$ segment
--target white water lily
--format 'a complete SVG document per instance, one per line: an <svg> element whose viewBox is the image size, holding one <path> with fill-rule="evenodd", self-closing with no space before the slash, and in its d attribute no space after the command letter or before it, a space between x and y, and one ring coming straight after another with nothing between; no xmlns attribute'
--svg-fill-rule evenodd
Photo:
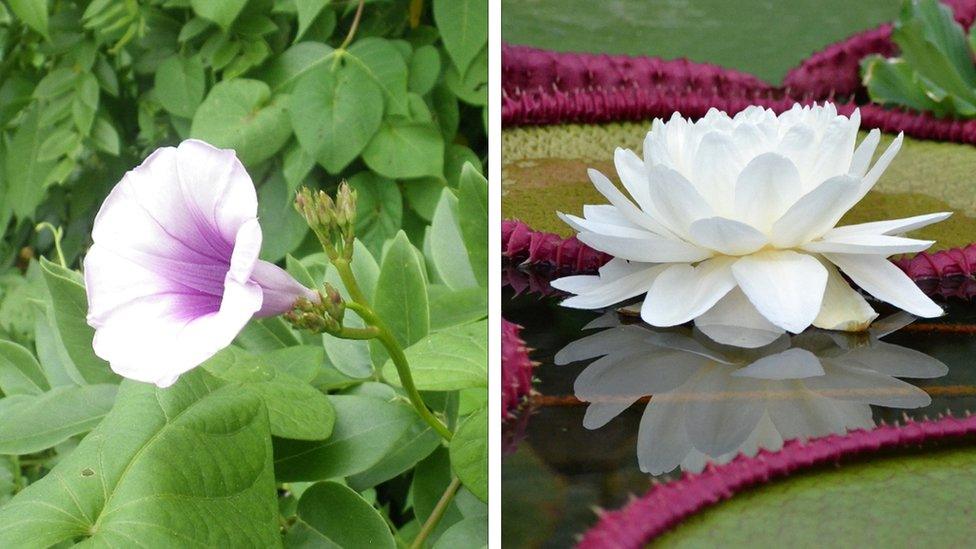
<svg viewBox="0 0 976 549"><path fill-rule="evenodd" d="M598 170L588 170L594 186L611 204L583 206L583 217L559 213L585 244L615 257L595 275L571 276L553 281L552 286L575 295L562 303L571 308L598 309L645 294L640 317L651 325L665 327L692 321L710 337L728 344L752 347L764 345L786 331L798 333L811 325L826 329L860 331L878 316L866 300L843 279L838 268L868 294L920 317L936 317L944 312L887 258L893 254L919 252L931 246L934 241L911 239L899 235L948 218L949 212L839 227L834 227L844 214L865 196L891 162L903 142L901 133L871 166L881 133L875 129L855 148L860 116L857 110L849 117L838 115L833 104L819 106L796 106L780 115L760 107L750 107L732 117L713 109L695 123L675 113L667 123L656 119L644 142L644 158L619 147L615 153L615 166L629 198Z"/></svg>

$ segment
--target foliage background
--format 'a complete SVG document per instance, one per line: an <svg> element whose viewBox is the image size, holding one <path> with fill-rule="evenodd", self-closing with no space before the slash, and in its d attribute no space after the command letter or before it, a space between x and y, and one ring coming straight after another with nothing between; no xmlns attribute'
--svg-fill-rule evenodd
<svg viewBox="0 0 976 549"><path fill-rule="evenodd" d="M464 485L427 543L478 540L486 535L486 344L486 199L487 7L487 0L366 0L359 19L355 0L1 0L0 5L0 397L0 504L0 529L0 540L40 546L93 535L108 543L126 543L125 535L172 545L174 532L212 545L283 539L290 545L354 542L368 537L380 546L404 545L413 539L455 474ZM293 332L280 318L251 322L233 346L166 391L120 380L91 350L92 332L84 320L87 303L77 267L90 241L91 224L102 200L122 175L156 148L191 137L237 151L257 187L264 240L261 258L282 264L305 285L340 284L303 220L291 209L295 191L301 185L332 191L345 178L359 194L355 269L378 311L386 316L414 364L426 399L457 433L458 444L446 445L407 407L380 347ZM52 231L36 228L42 221L63 229L61 266ZM447 374L441 366L462 364ZM254 530L234 528L252 521Z"/></svg>

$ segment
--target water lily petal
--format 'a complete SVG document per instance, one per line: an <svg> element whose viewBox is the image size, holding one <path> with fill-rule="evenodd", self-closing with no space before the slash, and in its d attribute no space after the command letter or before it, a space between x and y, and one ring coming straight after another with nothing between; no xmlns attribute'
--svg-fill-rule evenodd
<svg viewBox="0 0 976 549"><path fill-rule="evenodd" d="M851 163L849 173L862 178L866 173L870 165L871 160L880 140L880 130L876 128L871 130L864 140L859 144L854 153Z"/></svg>
<svg viewBox="0 0 976 549"><path fill-rule="evenodd" d="M646 211L651 210L651 204L649 192L648 172L642 159L630 150L619 147L615 149L614 160L616 170L621 181L625 188L640 208Z"/></svg>
<svg viewBox="0 0 976 549"><path fill-rule="evenodd" d="M650 287L641 309L641 316L644 321L655 326L674 326L691 320L708 310L736 285L729 266L734 262L731 258L714 258L695 267L685 264L670 265L658 275Z"/></svg>
<svg viewBox="0 0 976 549"><path fill-rule="evenodd" d="M776 153L764 153L751 160L739 175L735 185L734 208L736 218L765 232L769 231L773 225L802 194L800 174L793 162L784 156Z"/></svg>
<svg viewBox="0 0 976 549"><path fill-rule="evenodd" d="M731 135L718 131L710 131L704 135L699 144L692 170L691 179L694 186L715 212L726 215L732 203L736 179L743 166L738 147Z"/></svg>
<svg viewBox="0 0 976 549"><path fill-rule="evenodd" d="M827 180L797 200L773 225L770 237L773 244L780 248L792 248L816 238L830 230L851 206L851 199L858 191L858 180L848 175L842 175Z"/></svg>
<svg viewBox="0 0 976 549"><path fill-rule="evenodd" d="M885 235L898 235L944 220L951 216L953 212L940 212L899 219L864 223L833 228L823 235L823 239L831 239L835 237L848 236L858 234Z"/></svg>
<svg viewBox="0 0 976 549"><path fill-rule="evenodd" d="M799 333L811 324L819 312L828 276L825 268L814 257L787 250L769 250L740 258L730 267L735 281L759 312L775 325L794 333Z"/></svg>
<svg viewBox="0 0 976 549"><path fill-rule="evenodd" d="M849 173L851 167L860 119L859 109L855 109L850 117L837 116L828 122L822 134L819 146L816 149L816 157L811 168L810 181L818 182L827 180L836 176Z"/></svg>
<svg viewBox="0 0 976 549"><path fill-rule="evenodd" d="M646 292L654 280L667 266L660 265L633 263L629 269L630 272L607 276L602 269L597 282L586 288L588 281L572 281L568 284L561 284L562 278L552 282L553 287L564 290L576 284L576 289L585 289L577 295L563 301L562 305L567 307L583 309L595 309L609 306L637 296ZM614 261L624 262L616 258Z"/></svg>
<svg viewBox="0 0 976 549"><path fill-rule="evenodd" d="M705 248L713 250L722 254L735 256L748 254L760 249L768 243L767 237L762 232L743 222L720 217L712 217L694 221L689 228L689 235L695 243Z"/></svg>
<svg viewBox="0 0 976 549"><path fill-rule="evenodd" d="M671 232L654 219L634 205L608 178L598 171L593 169L588 169L587 173L594 186L626 219L639 226L661 235L670 235Z"/></svg>
<svg viewBox="0 0 976 549"><path fill-rule="evenodd" d="M928 240L920 240L894 236L865 234L854 234L846 236L836 236L807 243L801 246L802 250L818 253L836 253L880 255L886 257L901 253L914 253L923 251L936 242Z"/></svg>
<svg viewBox="0 0 976 549"><path fill-rule="evenodd" d="M695 187L685 177L675 170L662 166L655 166L650 169L650 192L651 198L655 205L659 221L674 233L683 237L688 237L687 229L693 221L714 215L713 210Z"/></svg>
<svg viewBox="0 0 976 549"><path fill-rule="evenodd" d="M798 348L791 348L784 351L763 357L731 373L730 376L766 380L785 380L802 379L825 375L824 369L816 355L806 349Z"/></svg>
<svg viewBox="0 0 976 549"><path fill-rule="evenodd" d="M590 232L582 232L576 237L583 243L595 249L623 259L648 263L687 262L694 262L703 260L711 256L712 252L687 242L653 235L641 238L614 236Z"/></svg>
<svg viewBox="0 0 976 549"><path fill-rule="evenodd" d="M844 279L833 265L827 262L822 262L828 273L828 277L823 299L820 310L813 323L817 327L824 329L847 331L851 332L865 330L878 315L862 296Z"/></svg>
<svg viewBox="0 0 976 549"><path fill-rule="evenodd" d="M882 257L867 255L839 254L823 254L825 258L833 263L852 279L855 284L878 299L889 303L918 316L928 318L937 317L943 314L942 308L924 294L912 280L894 264Z"/></svg>
<svg viewBox="0 0 976 549"><path fill-rule="evenodd" d="M860 184L858 193L852 198L851 205L859 201L870 191L893 160L899 151L903 142L903 132L899 132L897 136L862 179Z"/></svg>

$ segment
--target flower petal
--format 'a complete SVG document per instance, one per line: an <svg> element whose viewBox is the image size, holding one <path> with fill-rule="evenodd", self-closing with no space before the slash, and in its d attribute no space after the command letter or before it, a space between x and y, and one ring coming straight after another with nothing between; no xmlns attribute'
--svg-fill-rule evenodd
<svg viewBox="0 0 976 549"><path fill-rule="evenodd" d="M816 258L788 250L770 250L739 258L732 266L731 270L736 282L758 311L772 323L794 333L799 333L811 324L819 312L827 280L827 271Z"/></svg>
<svg viewBox="0 0 976 549"><path fill-rule="evenodd" d="M801 182L800 175L795 165L786 157L776 153L764 153L751 160L738 176L735 189L734 203L735 217L765 232L770 230L773 225L801 195Z"/></svg>
<svg viewBox="0 0 976 549"><path fill-rule="evenodd" d="M649 192L648 172L642 159L630 150L619 147L615 149L614 160L618 176L625 188L640 208L647 211L651 208L651 204Z"/></svg>
<svg viewBox="0 0 976 549"><path fill-rule="evenodd" d="M879 255L885 257L901 253L913 253L922 251L930 247L935 241L913 239L894 236L863 234L854 234L854 235L834 237L810 242L801 246L802 250L818 253L838 253Z"/></svg>
<svg viewBox="0 0 976 549"><path fill-rule="evenodd" d="M593 169L588 169L588 174L595 188L616 207L623 216L631 222L658 234L667 235L672 234L657 221L634 205L608 178L598 171Z"/></svg>
<svg viewBox="0 0 976 549"><path fill-rule="evenodd" d="M903 141L903 133L900 132L869 171L863 177L860 184L859 191L852 200L851 205L860 201L872 188L893 160L899 151Z"/></svg>
<svg viewBox="0 0 976 549"><path fill-rule="evenodd" d="M842 174L848 174L851 168L857 134L860 123L860 111L856 109L849 118L844 116L835 116L827 124L824 130L819 144L816 148L816 158L810 171L811 181L816 182L823 181Z"/></svg>
<svg viewBox="0 0 976 549"><path fill-rule="evenodd" d="M711 252L687 242L653 235L643 238L636 238L606 235L592 232L582 232L576 237L583 243L595 249L623 259L648 263L693 262L700 261L711 256Z"/></svg>
<svg viewBox="0 0 976 549"><path fill-rule="evenodd" d="M862 296L844 279L833 265L826 262L822 262L828 273L828 277L823 299L819 313L813 323L818 328L853 332L865 330L878 315Z"/></svg>
<svg viewBox="0 0 976 549"><path fill-rule="evenodd" d="M569 284L560 284L561 279L551 282L552 286L561 289L571 287L576 283L576 288L586 290L577 295L564 300L561 304L566 307L584 309L595 309L609 306L645 293L659 273L665 269L667 265L659 265L635 263L628 265L626 273L618 273L609 276L605 274L606 266L602 269L597 281L590 285L589 281L569 281ZM620 259L615 259L611 262L626 263ZM582 282L582 286L577 282Z"/></svg>
<svg viewBox="0 0 976 549"><path fill-rule="evenodd" d="M773 324L763 316L758 311L739 288L734 288L710 309L695 319L695 327L711 339L721 344L747 348L756 348L765 346L776 340L784 333L783 329Z"/></svg>
<svg viewBox="0 0 976 549"><path fill-rule="evenodd" d="M902 234L946 219L951 216L953 212L940 212L915 216L906 218L873 222L837 227L824 234L823 239L830 239L836 237L860 234L885 235L893 235Z"/></svg>
<svg viewBox="0 0 976 549"><path fill-rule="evenodd" d="M865 139L859 144L854 153L851 163L849 173L862 178L866 173L870 165L870 162L880 140L880 130L876 128L871 130Z"/></svg>
<svg viewBox="0 0 976 549"><path fill-rule="evenodd" d="M839 220L853 204L852 199L858 192L858 180L848 175L842 175L827 180L797 200L773 225L770 237L773 244L780 248L792 248L821 236L836 225Z"/></svg>
<svg viewBox="0 0 976 549"><path fill-rule="evenodd" d="M852 279L855 284L875 297L920 317L931 318L943 315L942 308L925 295L911 279L896 266L885 258L869 255L823 254L825 258L833 263Z"/></svg>
<svg viewBox="0 0 976 549"><path fill-rule="evenodd" d="M689 234L693 241L701 246L726 255L738 256L748 254L760 249L767 244L768 240L762 232L745 223L721 217L712 217L694 221L689 228Z"/></svg>
<svg viewBox="0 0 976 549"><path fill-rule="evenodd" d="M713 210L694 186L685 177L675 170L662 166L655 166L650 169L650 194L661 223L679 236L688 237L687 229L694 220L713 216Z"/></svg>
<svg viewBox="0 0 976 549"><path fill-rule="evenodd" d="M691 175L692 182L697 190L705 199L715 212L728 214L725 210L729 209L732 203L736 179L743 165L737 145L730 135L724 132L716 131L710 131L704 135L697 149Z"/></svg>
<svg viewBox="0 0 976 549"><path fill-rule="evenodd" d="M275 316L290 311L298 298L304 297L314 302L319 302L319 294L305 287L284 270L270 262L259 260L254 266L250 279L261 287L263 294L262 308L254 314L258 317Z"/></svg>
<svg viewBox="0 0 976 549"><path fill-rule="evenodd" d="M729 268L733 260L729 258L716 258L704 262L695 267L685 264L671 265L658 275L649 289L641 310L641 316L644 321L655 326L674 326L691 320L708 310L736 285Z"/></svg>

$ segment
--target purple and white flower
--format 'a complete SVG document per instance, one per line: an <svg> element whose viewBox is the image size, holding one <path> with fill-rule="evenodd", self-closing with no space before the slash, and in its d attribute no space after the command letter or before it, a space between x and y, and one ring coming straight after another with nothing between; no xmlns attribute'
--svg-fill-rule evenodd
<svg viewBox="0 0 976 549"><path fill-rule="evenodd" d="M109 362L113 370L122 376L164 387L230 344L252 316L272 316L288 311L300 296L315 300L319 297L274 264L258 259L263 236L257 217L257 197L253 183L233 150L219 149L199 140L186 140L177 147L163 147L153 152L142 164L126 173L104 202L94 222L92 245L83 263L89 307L87 321L96 331L93 343L95 354Z"/></svg>

